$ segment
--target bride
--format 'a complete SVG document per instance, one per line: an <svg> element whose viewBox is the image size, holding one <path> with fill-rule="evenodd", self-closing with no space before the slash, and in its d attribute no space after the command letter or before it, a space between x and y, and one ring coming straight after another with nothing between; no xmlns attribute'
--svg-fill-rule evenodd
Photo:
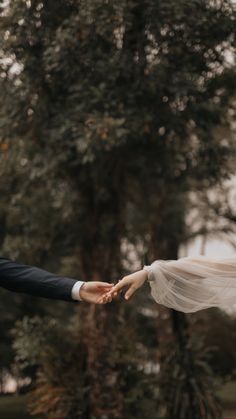
<svg viewBox="0 0 236 419"><path fill-rule="evenodd" d="M236 259L212 259L202 256L196 257L187 257L169 261L158 260L154 262L149 266L146 266L141 270L126 276L121 280L106 294L102 298L103 303L110 302L122 289L127 288L124 299L128 300L147 280L150 285L152 296L156 302L170 308L187 313L195 312L204 309L212 307L225 307L236 303Z"/></svg>

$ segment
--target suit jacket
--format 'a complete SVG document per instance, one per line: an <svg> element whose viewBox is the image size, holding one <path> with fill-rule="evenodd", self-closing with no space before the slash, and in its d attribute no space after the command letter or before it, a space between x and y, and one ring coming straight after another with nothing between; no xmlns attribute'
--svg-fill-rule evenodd
<svg viewBox="0 0 236 419"><path fill-rule="evenodd" d="M15 292L25 293L36 296L45 298L69 301L73 301L71 294L73 286L77 281L73 279L59 276L56 275L39 268L25 265L14 262L4 257L0 257L0 287L2 287Z"/></svg>

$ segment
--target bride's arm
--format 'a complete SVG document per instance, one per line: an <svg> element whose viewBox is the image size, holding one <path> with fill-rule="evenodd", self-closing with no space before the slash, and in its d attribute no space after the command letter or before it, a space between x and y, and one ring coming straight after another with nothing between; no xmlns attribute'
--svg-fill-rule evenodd
<svg viewBox="0 0 236 419"><path fill-rule="evenodd" d="M236 304L236 259L226 259L216 260L201 256L194 258L189 257L171 261L156 261L142 270L123 278L112 290L110 295L115 296L124 288L128 288L124 297L128 300L147 279L149 283L152 295L156 302L179 311L188 313L211 307L221 307Z"/></svg>
<svg viewBox="0 0 236 419"><path fill-rule="evenodd" d="M212 307L229 307L236 303L236 259L214 259L201 256L192 258L188 257L170 261L155 261L149 268L149 281L151 288L151 293L156 302L170 308L187 313L195 312L204 309Z"/></svg>

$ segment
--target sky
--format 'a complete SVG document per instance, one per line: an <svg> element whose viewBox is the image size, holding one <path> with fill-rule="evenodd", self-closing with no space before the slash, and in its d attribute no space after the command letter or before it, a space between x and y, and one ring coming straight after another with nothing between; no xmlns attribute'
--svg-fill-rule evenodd
<svg viewBox="0 0 236 419"><path fill-rule="evenodd" d="M233 246L221 240L213 239L215 240L208 240L206 244L205 251L205 256L215 258L236 258L236 249L233 248ZM196 256L202 253L200 252L201 244L201 239L197 238L193 244L189 245L188 250L188 256Z"/></svg>

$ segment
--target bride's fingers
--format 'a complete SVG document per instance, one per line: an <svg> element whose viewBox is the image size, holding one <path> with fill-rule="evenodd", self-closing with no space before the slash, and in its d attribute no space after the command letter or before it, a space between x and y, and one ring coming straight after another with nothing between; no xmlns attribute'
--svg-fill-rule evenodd
<svg viewBox="0 0 236 419"><path fill-rule="evenodd" d="M99 299L98 297L97 303L100 304L105 304L105 300L104 297L100 297Z"/></svg>
<svg viewBox="0 0 236 419"><path fill-rule="evenodd" d="M112 289L111 292L112 294L117 293L117 294L125 287L130 284L130 280L127 278L125 277L117 283Z"/></svg>
<svg viewBox="0 0 236 419"><path fill-rule="evenodd" d="M98 304L106 304L106 301L104 297L100 297L102 298L98 299Z"/></svg>
<svg viewBox="0 0 236 419"><path fill-rule="evenodd" d="M128 290L125 294L125 299L128 300L130 299L133 294L134 294L137 289L137 287L133 285L131 285Z"/></svg>
<svg viewBox="0 0 236 419"><path fill-rule="evenodd" d="M112 295L109 293L106 294L101 296L99 300L98 301L100 304L104 304L108 303L112 301Z"/></svg>

